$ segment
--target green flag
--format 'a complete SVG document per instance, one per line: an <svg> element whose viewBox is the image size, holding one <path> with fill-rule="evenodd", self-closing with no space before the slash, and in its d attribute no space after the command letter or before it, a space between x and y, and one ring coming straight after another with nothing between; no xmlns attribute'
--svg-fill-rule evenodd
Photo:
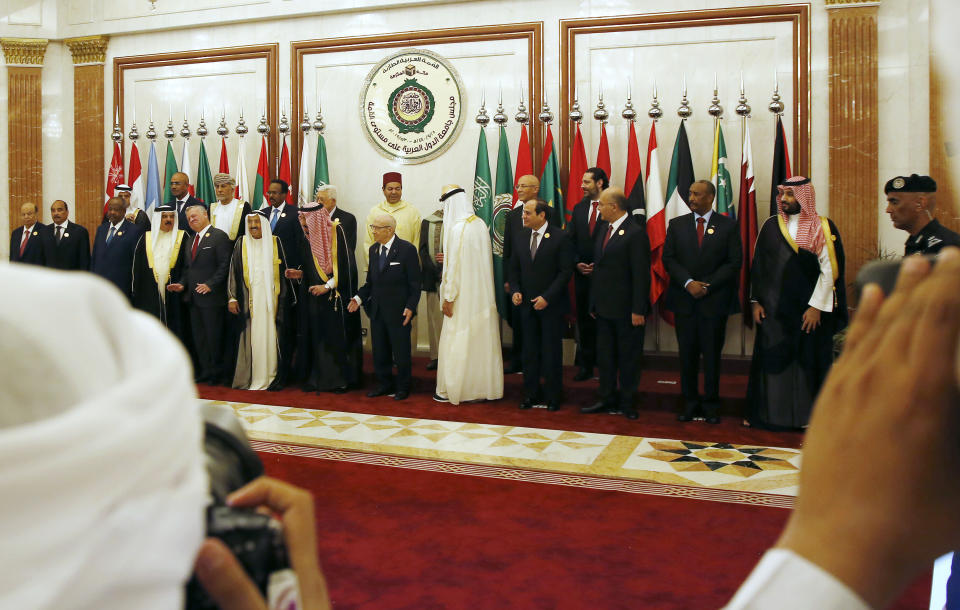
<svg viewBox="0 0 960 610"><path fill-rule="evenodd" d="M202 137L201 142L199 155L197 180L195 188L195 193L196 197L204 202L209 206L216 200L216 195L211 170L204 143L204 139Z"/></svg>
<svg viewBox="0 0 960 610"><path fill-rule="evenodd" d="M319 186L329 184L329 174L326 149L325 140L322 134L318 134L318 139L316 153L313 188L314 194Z"/></svg>
<svg viewBox="0 0 960 610"><path fill-rule="evenodd" d="M504 233L507 217L512 208L513 202L513 174L508 143L505 128L500 125L495 190L492 208L491 235L493 255L495 288L494 293L497 297L497 308L501 317L508 318L510 312L503 286L504 282L503 248L504 242Z"/></svg>
<svg viewBox="0 0 960 610"><path fill-rule="evenodd" d="M548 203L552 209L552 213L548 221L562 227L564 226L563 215L564 206L558 160L553 142L552 130L548 124L544 152L545 161L540 182L539 198Z"/></svg>
<svg viewBox="0 0 960 610"><path fill-rule="evenodd" d="M715 208L718 213L728 216L734 216L735 212L732 203L732 191L731 176L727 167L727 154L720 121L717 121L715 135L711 174L711 181L714 185L716 190L715 203Z"/></svg>
<svg viewBox="0 0 960 610"><path fill-rule="evenodd" d="M173 202L175 199L170 189L170 183L174 174L178 172L178 168L171 141L168 140L168 144L166 152L164 188L162 203L168 203Z"/></svg>
<svg viewBox="0 0 960 610"><path fill-rule="evenodd" d="M493 218L493 197L489 162L485 130L481 128L479 135L473 195L473 207L476 215L484 221L488 228L491 226Z"/></svg>

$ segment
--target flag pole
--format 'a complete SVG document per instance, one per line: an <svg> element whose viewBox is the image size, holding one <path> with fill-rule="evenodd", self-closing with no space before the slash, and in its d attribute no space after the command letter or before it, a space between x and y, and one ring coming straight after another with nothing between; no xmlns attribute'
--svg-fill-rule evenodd
<svg viewBox="0 0 960 610"><path fill-rule="evenodd" d="M746 139L746 124L751 112L751 108L745 95L742 70L740 76L740 95L738 100L738 104L735 109L735 113L741 117L741 167L745 153ZM741 323L741 356L746 356L746 324ZM742 217L744 211L741 209L737 209L737 218L739 222L747 222ZM740 191L744 188L741 184ZM741 261L742 265L746 261Z"/></svg>

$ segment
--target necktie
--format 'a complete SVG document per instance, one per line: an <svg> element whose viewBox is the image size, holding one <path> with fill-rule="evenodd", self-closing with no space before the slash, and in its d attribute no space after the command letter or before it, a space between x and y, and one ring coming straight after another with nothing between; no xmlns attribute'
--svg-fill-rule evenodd
<svg viewBox="0 0 960 610"><path fill-rule="evenodd" d="M702 246L703 236L704 238L704 234L705 218L701 217L697 219L697 231L698 247Z"/></svg>
<svg viewBox="0 0 960 610"><path fill-rule="evenodd" d="M597 216L598 202L594 201L592 204L592 209L589 221L589 235L593 236L596 224Z"/></svg>
<svg viewBox="0 0 960 610"><path fill-rule="evenodd" d="M61 239L61 235L62 227L58 225L56 228L55 237L57 242L59 243Z"/></svg>
<svg viewBox="0 0 960 610"><path fill-rule="evenodd" d="M26 246L28 240L30 235L30 230L29 232L25 226L23 230L23 235L19 251L19 255L22 256L25 250Z"/></svg>
<svg viewBox="0 0 960 610"><path fill-rule="evenodd" d="M272 230L276 228L276 224L277 224L280 212L279 207L274 207L273 209L271 221L270 222Z"/></svg>
<svg viewBox="0 0 960 610"><path fill-rule="evenodd" d="M192 247L191 254L191 260L195 259L199 241L200 239L200 234L198 233L195 237Z"/></svg>
<svg viewBox="0 0 960 610"><path fill-rule="evenodd" d="M531 236L530 248L530 252L531 260L534 260L536 255L538 243L538 232L534 231Z"/></svg>
<svg viewBox="0 0 960 610"><path fill-rule="evenodd" d="M387 255L388 251L385 245L381 245L380 249L379 264L379 269L381 272L385 268L387 259Z"/></svg>
<svg viewBox="0 0 960 610"><path fill-rule="evenodd" d="M602 252L606 247L608 242L612 235L613 231L613 225L610 225L603 241L602 246Z"/></svg>
<svg viewBox="0 0 960 610"><path fill-rule="evenodd" d="M112 226L111 226L109 230L108 235L106 238L106 244L108 244L109 245L112 240L114 236L116 231L116 227Z"/></svg>

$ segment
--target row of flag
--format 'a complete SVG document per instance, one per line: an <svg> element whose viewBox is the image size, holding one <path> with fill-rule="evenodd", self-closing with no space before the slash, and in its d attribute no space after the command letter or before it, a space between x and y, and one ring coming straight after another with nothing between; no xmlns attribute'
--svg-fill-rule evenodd
<svg viewBox="0 0 960 610"><path fill-rule="evenodd" d="M635 125L631 121L627 147L627 159L624 186L630 210L645 210L645 223L651 250L651 280L650 301L654 306L660 302L669 282L662 258L667 226L671 219L690 212L687 202L689 189L695 179L685 121L681 121L672 154L666 190L661 188L656 123L651 124L644 172L642 167ZM496 179L492 180L484 130L480 129L474 184L473 203L476 213L488 225L493 243L495 286L503 285L504 269L501 255L504 223L494 219L507 216L498 212L509 211L517 201L515 186L521 176L534 174L526 125L521 126L515 173L512 168L505 127L500 126ZM755 178L748 122L743 120L739 190L735 206L723 131L719 120L715 126L710 180L716 188L714 206L715 212L738 219L743 251L739 290L745 325L752 326L749 303L749 281L752 256L758 230ZM560 166L554 145L551 126L547 125L541 166L539 196L554 209L554 217L549 220L562 226L571 219L574 207L582 199L581 180L589 165L579 124L577 124L571 153L565 199L560 176ZM776 215L776 187L792 175L784 126L778 115L774 148L769 214ZM600 142L595 165L611 176L611 160L605 125L601 124ZM509 308L504 291L495 289L499 314L507 316ZM669 312L660 310L664 319L672 323Z"/></svg>
<svg viewBox="0 0 960 610"><path fill-rule="evenodd" d="M190 177L193 173L188 153L189 139L184 139L181 155L178 163L171 141L167 142L164 169L164 178L161 182L155 141L150 142L146 179L143 175L139 151L135 140L131 146L129 166L126 176L132 189L131 205L148 212L159 204L174 201L169 185L174 174L183 173ZM270 179L266 136L261 136L261 145L254 185L251 191L245 164L245 138L241 135L237 154L235 179L237 184L234 197L242 201L249 202L255 211L264 205ZM297 189L299 206L311 200L317 187L330 183L325 138L318 132L316 147L310 146L307 139L302 147L300 180ZM205 145L205 139L201 138L195 182L190 182L188 192L209 205L216 200L212 171ZM116 186L125 183L122 148L120 142L115 142L106 188L105 213L107 200L114 196ZM284 137L279 164L278 177L289 184L291 175L290 156L286 135ZM230 174L230 167L225 138L221 138L218 172ZM293 203L293 190L287 194L287 203ZM314 171L303 171L313 165Z"/></svg>

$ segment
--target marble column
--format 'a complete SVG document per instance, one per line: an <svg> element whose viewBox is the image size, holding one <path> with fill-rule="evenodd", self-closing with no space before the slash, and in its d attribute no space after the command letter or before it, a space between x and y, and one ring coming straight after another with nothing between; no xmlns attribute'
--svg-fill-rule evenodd
<svg viewBox="0 0 960 610"><path fill-rule="evenodd" d="M24 202L35 202L42 212L43 208L42 113L41 71L48 40L42 39L0 38L0 44L7 64L8 84L8 158L10 227L19 225L19 209Z"/></svg>
<svg viewBox="0 0 960 610"><path fill-rule="evenodd" d="M71 53L74 64L75 192L75 222L85 226L93 235L102 218L105 183L105 166L104 135L106 131L104 108L104 66L108 36L88 36L77 38L71 38L64 41Z"/></svg>
<svg viewBox="0 0 960 610"><path fill-rule="evenodd" d="M877 17L879 2L860 0L826 0L829 32L829 175L830 215L837 225L843 241L846 257L846 279L849 284L863 263L876 257L878 246L878 212L880 189L878 182L878 32Z"/></svg>

